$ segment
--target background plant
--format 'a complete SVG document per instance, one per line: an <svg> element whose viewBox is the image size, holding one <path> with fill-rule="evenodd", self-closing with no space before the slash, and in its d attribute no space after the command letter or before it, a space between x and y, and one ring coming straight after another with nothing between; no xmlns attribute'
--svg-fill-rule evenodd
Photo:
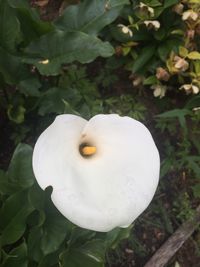
<svg viewBox="0 0 200 267"><path fill-rule="evenodd" d="M178 226L192 215L200 197L199 175L200 152L199 139L200 101L199 92L200 84L199 29L200 25L199 8L199 1L195 0L157 0L131 1L126 0L94 1L85 0L81 1L66 1L58 16L53 20L45 20L41 18L42 8L48 10L46 6L38 8L38 1L34 1L36 8L31 7L28 1L0 0L0 142L1 148L0 159L2 160L0 174L0 238L1 242L0 265L4 267L20 266L104 266L106 261L107 266L143 266L151 255ZM35 181L31 166L32 148L38 135L52 122L56 114L68 113L80 115L87 119L98 113L117 113L121 115L127 115L144 122L150 129L161 154L161 180L155 199L147 211L135 222L134 227L122 230L116 229L106 234L102 234L81 229L73 225L57 212L50 199L51 187L44 192L40 190ZM200 242L199 236L195 235L186 250L190 251L192 256L184 255L184 262L191 266L198 252L196 248ZM176 260L181 263L182 259L178 254Z"/></svg>

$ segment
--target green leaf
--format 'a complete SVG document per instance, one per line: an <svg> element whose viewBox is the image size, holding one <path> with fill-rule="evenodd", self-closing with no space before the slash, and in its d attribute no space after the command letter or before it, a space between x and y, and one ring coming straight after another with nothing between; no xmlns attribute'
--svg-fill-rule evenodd
<svg viewBox="0 0 200 267"><path fill-rule="evenodd" d="M0 171L0 191L2 195L10 195L24 189L31 187L35 180L34 176L32 172L32 162L31 164L32 158L31 160L32 152L32 148L28 145L23 144L19 144L14 152L9 168L7 173Z"/></svg>
<svg viewBox="0 0 200 267"><path fill-rule="evenodd" d="M18 20L16 16L15 17L15 13L12 8L8 5L7 0L0 0L0 46L2 46L6 49L11 50L15 50L15 47L18 42L20 38L20 25Z"/></svg>
<svg viewBox="0 0 200 267"><path fill-rule="evenodd" d="M137 58L134 62L132 67L132 71L135 72L137 72L143 68L148 62L152 57L154 55L156 48L156 46L152 45L151 46L147 46L141 50L141 51Z"/></svg>
<svg viewBox="0 0 200 267"><path fill-rule="evenodd" d="M13 195L6 200L0 212L0 216L1 220L0 222L1 236L1 243L2 245L6 245L11 244L15 242L24 234L26 227L26 220L28 215L33 211L33 207L28 203L27 194L24 190Z"/></svg>
<svg viewBox="0 0 200 267"><path fill-rule="evenodd" d="M67 90L54 87L56 88L51 88L45 93L43 95L40 100L39 104L39 108L38 113L43 116L44 115L51 113L55 113L60 114L64 112L65 108L65 102L63 101L67 101L67 97L68 95Z"/></svg>
<svg viewBox="0 0 200 267"><path fill-rule="evenodd" d="M23 189L28 188L32 186L35 180L35 178L32 169L32 151L33 151L32 147L26 144L19 144L16 148L12 157L8 170L7 174L11 182L17 184L19 188Z"/></svg>
<svg viewBox="0 0 200 267"><path fill-rule="evenodd" d="M25 242L20 245L12 250L11 251L7 256L6 260L5 261L2 266L3 267L26 267L28 266L27 249L26 243Z"/></svg>
<svg viewBox="0 0 200 267"><path fill-rule="evenodd" d="M196 60L200 60L200 53L196 51L192 51L194 52L190 52L187 56L189 59Z"/></svg>
<svg viewBox="0 0 200 267"><path fill-rule="evenodd" d="M198 178L200 177L200 157L198 156L187 156L186 160L188 161L188 165L189 169L193 171L197 179Z"/></svg>
<svg viewBox="0 0 200 267"><path fill-rule="evenodd" d="M49 254L42 258L38 265L38 267L48 267L55 266L53 267L57 266L56 267L58 266L59 259L59 255L62 251L63 249L61 246L60 249L54 253Z"/></svg>
<svg viewBox="0 0 200 267"><path fill-rule="evenodd" d="M74 225L70 222L56 209L51 200L51 194L50 190L43 191L36 185L34 185L29 192L29 200L32 205L38 210L42 213L42 217L37 225L33 227L30 233L28 240L28 249L30 257L34 260L40 262L44 256L48 255L57 251L60 247L68 234L69 237L73 226Z"/></svg>
<svg viewBox="0 0 200 267"><path fill-rule="evenodd" d="M88 63L92 61L99 56L104 57L110 57L114 52L113 47L107 42L103 42L99 39L93 36L89 36L89 35L82 32L73 32L67 33L63 31L58 31L58 30L42 36L39 40L33 42L26 48L27 58L24 59L25 62L33 64L37 67L41 74L46 75L55 75L59 73L61 65L65 63L70 63L76 61L83 63Z"/></svg>
<svg viewBox="0 0 200 267"><path fill-rule="evenodd" d="M193 193L195 198L200 198L200 184L198 184L200 183L196 184L193 186L192 187Z"/></svg>
<svg viewBox="0 0 200 267"><path fill-rule="evenodd" d="M68 244L71 246L69 247L73 246L77 247L77 244L79 244L79 246L90 240L95 236L95 232L90 230L83 229L76 226L75 225L72 229L71 236L70 234L70 239L68 240Z"/></svg>
<svg viewBox="0 0 200 267"><path fill-rule="evenodd" d="M87 242L83 245L79 247L79 251L87 255L92 255L92 258L96 260L98 262L104 262L105 258L106 247L105 240L98 239L94 239Z"/></svg>
<svg viewBox="0 0 200 267"><path fill-rule="evenodd" d="M28 194L29 201L34 208L39 211L43 211L45 207L45 191L41 189L37 183L36 183L30 188L29 192L29 196Z"/></svg>
<svg viewBox="0 0 200 267"><path fill-rule="evenodd" d="M21 34L22 34L24 43L28 43L44 34L49 32L53 30L54 28L51 23L44 21L41 20L39 14L35 9L31 8L27 0L7 0L9 4L13 9L15 12L17 18L20 23Z"/></svg>
<svg viewBox="0 0 200 267"><path fill-rule="evenodd" d="M25 96L29 96L38 97L40 96L40 91L38 90L41 86L41 84L37 78L28 78L30 79L22 80L20 81L18 85L20 92L24 94Z"/></svg>
<svg viewBox="0 0 200 267"><path fill-rule="evenodd" d="M60 255L61 265L61 266L66 267L81 267L85 266L90 267L102 267L104 266L103 262L98 260L92 253L93 252L82 253L84 252L77 250L79 249L70 249L68 250L67 250Z"/></svg>
<svg viewBox="0 0 200 267"><path fill-rule="evenodd" d="M180 1L178 0L165 0L164 3L164 9L165 9L178 3Z"/></svg>
<svg viewBox="0 0 200 267"><path fill-rule="evenodd" d="M43 258L43 254L41 249L40 244L42 236L42 228L40 227L34 227L30 232L28 237L28 241L27 246L28 244L28 254L29 258L37 262L38 262Z"/></svg>
<svg viewBox="0 0 200 267"><path fill-rule="evenodd" d="M144 80L143 85L152 85L156 84L158 80L157 80L156 76L152 75L153 76L150 76Z"/></svg>
<svg viewBox="0 0 200 267"><path fill-rule="evenodd" d="M172 39L169 39L164 42L161 43L158 48L158 53L161 59L165 62L166 62L166 60L171 51L172 51L178 52L179 45L181 44L181 40L180 40L176 38Z"/></svg>
<svg viewBox="0 0 200 267"><path fill-rule="evenodd" d="M167 174L170 170L173 165L173 159L169 158L167 158L163 160L161 164L161 168L160 175L161 178Z"/></svg>
<svg viewBox="0 0 200 267"><path fill-rule="evenodd" d="M94 1L86 0L77 5L71 6L66 9L61 17L57 19L55 23L56 27L64 31L79 31L93 35L97 35L99 31L109 24L113 22L118 16L122 8L125 4L129 4L129 1L125 0L109 0L111 1L104 0L100 1L96 0Z"/></svg>
<svg viewBox="0 0 200 267"><path fill-rule="evenodd" d="M187 130L186 123L186 121L185 116L190 115L191 115L191 111L186 109L173 109L175 110L171 110L158 115L156 115L156 117L161 118L176 118L178 119L180 124L183 129Z"/></svg>
<svg viewBox="0 0 200 267"><path fill-rule="evenodd" d="M188 49L182 46L180 46L179 49L179 55L184 58L188 56L188 51L189 53Z"/></svg>
<svg viewBox="0 0 200 267"><path fill-rule="evenodd" d="M199 4L199 0L189 0L189 4Z"/></svg>
<svg viewBox="0 0 200 267"><path fill-rule="evenodd" d="M161 114L157 115L156 116L156 117L163 118L172 118L181 116L185 116L191 114L191 112L189 110L185 109L172 109L174 110L167 111Z"/></svg>
<svg viewBox="0 0 200 267"><path fill-rule="evenodd" d="M49 220L42 226L38 226L33 228L30 232L28 240L28 249L30 257L34 260L38 262L41 261L44 256L47 255L52 254L50 253L55 252L58 250L65 239L68 232L69 231L67 223L65 218L62 218L58 216L54 216L56 218L50 217L45 220ZM53 218L52 222L49 221Z"/></svg>
<svg viewBox="0 0 200 267"><path fill-rule="evenodd" d="M194 68L196 73L200 73L200 60L195 60L197 61L193 61Z"/></svg>
<svg viewBox="0 0 200 267"><path fill-rule="evenodd" d="M133 225L131 224L129 227L125 228L116 228L106 234L106 239L107 245L108 247L112 247L114 249L116 248L121 240L126 239L129 237L132 230Z"/></svg>
<svg viewBox="0 0 200 267"><path fill-rule="evenodd" d="M16 85L20 80L27 79L27 77L30 77L30 73L27 67L23 64L21 58L8 53L7 51L0 46L0 74L1 72L3 77L5 81L5 82L11 85L15 84Z"/></svg>
<svg viewBox="0 0 200 267"><path fill-rule="evenodd" d="M186 109L192 109L196 107L199 107L200 105L200 95L195 96L197 95L193 96L188 100L188 101L185 106Z"/></svg>
<svg viewBox="0 0 200 267"><path fill-rule="evenodd" d="M17 184L10 181L9 182L9 178L1 169L0 172L0 193L3 195L10 195L16 192L21 189Z"/></svg>
<svg viewBox="0 0 200 267"><path fill-rule="evenodd" d="M47 216L46 215L46 219L44 225L42 226L43 232L41 240L41 249L44 255L46 255L56 251L62 243L67 235L71 229L71 225L62 215L57 213L58 214L54 214Z"/></svg>
<svg viewBox="0 0 200 267"><path fill-rule="evenodd" d="M9 119L14 122L18 124L20 124L24 122L24 117L26 110L23 106L20 105L16 107L12 106L14 105L9 105L8 108L7 112L8 116Z"/></svg>
<svg viewBox="0 0 200 267"><path fill-rule="evenodd" d="M155 7L163 5L159 2L161 1L155 0L148 0L147 4L151 7Z"/></svg>

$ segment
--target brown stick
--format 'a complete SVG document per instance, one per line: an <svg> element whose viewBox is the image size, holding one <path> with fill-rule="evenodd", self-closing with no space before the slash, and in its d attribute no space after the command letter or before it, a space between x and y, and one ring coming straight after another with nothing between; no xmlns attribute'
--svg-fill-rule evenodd
<svg viewBox="0 0 200 267"><path fill-rule="evenodd" d="M150 260L146 263L144 267L164 267L174 255L180 248L187 239L189 238L200 223L200 205L199 205L196 210L194 215L193 218L187 221L180 226L172 235L155 253Z"/></svg>

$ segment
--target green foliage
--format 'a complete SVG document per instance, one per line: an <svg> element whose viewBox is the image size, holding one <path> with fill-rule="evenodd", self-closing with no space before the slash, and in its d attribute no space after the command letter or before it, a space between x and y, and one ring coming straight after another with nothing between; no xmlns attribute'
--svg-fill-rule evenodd
<svg viewBox="0 0 200 267"><path fill-rule="evenodd" d="M108 42L103 43L96 37L91 36L81 32L68 32L57 30L45 35L38 40L31 43L25 50L27 57L23 61L28 63L33 64L37 67L40 73L44 75L55 75L59 74L60 70L61 64L75 62L73 61L78 61L81 63L88 63L94 60L97 56L108 57L114 53L113 49ZM47 63L44 62L47 61Z"/></svg>
<svg viewBox="0 0 200 267"><path fill-rule="evenodd" d="M199 71L195 70L195 65L199 63L200 56L199 51L199 32L197 29L200 25L200 20L198 16L200 6L198 2L182 1L176 0L154 1L148 0L143 2L133 1L133 9L129 9L122 19L123 24L117 25L111 27L111 33L113 37L117 42L121 48L121 55L126 58L125 68L141 76L145 80L144 84L147 84L147 80L151 77L151 85L155 86L169 84L178 89L184 90L187 94L191 93L196 94L200 91ZM158 97L162 97L166 94L160 94L154 90L154 96ZM191 19L192 14L197 17ZM171 90L168 86L167 90Z"/></svg>
<svg viewBox="0 0 200 267"><path fill-rule="evenodd" d="M108 2L104 0L100 2L98 1L91 1L87 0L77 5L71 6L65 10L62 16L58 18L55 24L58 28L58 29L63 30L69 32L75 31L79 31L96 36L105 26L113 22L119 15L122 8L125 4L129 4L129 1L125 0L112 0ZM84 17L81 15L84 14Z"/></svg>
<svg viewBox="0 0 200 267"><path fill-rule="evenodd" d="M182 8L182 0L146 0L142 1L112 0L95 1L84 0L72 5L68 5L54 21L43 21L36 9L30 7L27 0L0 0L0 124L3 136L5 130L8 137L8 148L3 158L9 158L12 147L17 145L7 169L3 163L4 170L0 170L0 267L15 267L104 266L106 260L112 265L121 265L122 257L128 258L118 245L124 239L128 239L135 257L141 259L134 265L141 266L145 257L155 252L141 235L161 231L165 238L174 231L178 224L193 216L192 208L200 198L200 146L199 142L200 102L200 65L199 40L200 18L183 20L184 12L192 11L199 14L199 1L184 1ZM57 211L51 200L51 188L42 191L36 183L32 169L32 146L20 143L24 140L30 144L35 138L52 120L56 115L65 113L79 115L87 119L99 113L117 113L123 116L128 116L144 122L150 129L161 154L161 179L156 199L145 215L139 218L136 228L115 229L108 233L98 233L80 228L72 224ZM152 92L159 99L155 99L151 96ZM184 90L187 96L181 93L179 89ZM110 247L112 253L106 254ZM152 243L156 240L150 236Z"/></svg>
<svg viewBox="0 0 200 267"><path fill-rule="evenodd" d="M55 23L48 22L44 22L40 19L36 10L30 8L26 1L6 0L0 2L1 17L0 42L0 54L1 58L0 67L0 79L4 88L6 84L17 87L14 96L7 91L7 103L3 104L8 114L10 120L18 124L23 123L26 115L36 107L40 98L42 103L47 104L44 100L45 93L48 99L52 96L57 95L65 100L64 93L57 90L55 84L49 83L47 88L45 81L41 81L39 73L43 75L55 75L62 74L62 68L68 64L73 62L88 63L99 57L109 57L113 55L114 50L111 44L107 41L102 41L99 37L100 31L116 19L124 5L129 3L125 1L112 0L108 5L107 1L85 1L75 6L69 6ZM70 110L69 103L67 101L57 104L62 106L65 105L66 111ZM41 109L38 113L43 114L51 111L51 106L45 110ZM55 108L54 112L63 112L62 108L59 109ZM49 88L49 92L45 91ZM81 17L84 13L84 18ZM18 99L17 103L15 99Z"/></svg>
<svg viewBox="0 0 200 267"><path fill-rule="evenodd" d="M109 247L115 247L121 239L129 237L130 232L130 228L124 230L116 229L106 234L97 233L92 231L81 229L74 225L61 215L51 201L51 191L49 187L45 192L41 190L35 181L31 166L32 149L29 145L21 144L17 146L12 158L7 172L0 170L0 196L1 202L0 215L1 253L2 257L0 263L2 267L19 266L68 266L104 266L105 253Z"/></svg>
<svg viewBox="0 0 200 267"><path fill-rule="evenodd" d="M124 115L126 115L138 120L144 120L145 117L146 107L143 105L132 96L127 94L128 95L122 95L119 97L112 97L105 100L105 109L107 113L116 113L123 116Z"/></svg>

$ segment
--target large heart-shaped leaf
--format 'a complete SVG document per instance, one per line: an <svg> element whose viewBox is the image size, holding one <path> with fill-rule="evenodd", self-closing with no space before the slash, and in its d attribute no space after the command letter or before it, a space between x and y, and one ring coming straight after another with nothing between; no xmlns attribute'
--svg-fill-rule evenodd
<svg viewBox="0 0 200 267"><path fill-rule="evenodd" d="M26 49L27 57L24 61L28 63L32 63L36 65L39 70L41 74L48 75L55 75L59 73L61 64L70 63L76 61L83 63L88 63L92 61L99 56L106 57L111 56L114 52L113 47L107 42L103 42L99 39L97 37L91 36L82 32L66 32L57 30L43 36L36 41L31 43Z"/></svg>
<svg viewBox="0 0 200 267"><path fill-rule="evenodd" d="M66 31L79 31L94 35L98 34L98 32L102 29L107 25L108 25L116 19L120 12L122 8L125 4L129 4L129 1L125 0L109 0L111 1L103 0L102 1L96 0L86 0L77 5L74 5L67 8L62 16L58 18L55 24L59 29Z"/></svg>

